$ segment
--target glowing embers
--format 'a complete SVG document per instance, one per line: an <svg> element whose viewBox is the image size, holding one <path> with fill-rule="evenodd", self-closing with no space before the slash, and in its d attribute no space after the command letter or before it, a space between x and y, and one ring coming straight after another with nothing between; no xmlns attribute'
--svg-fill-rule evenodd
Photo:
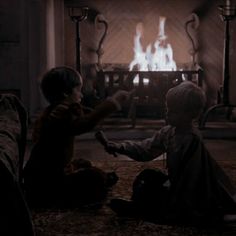
<svg viewBox="0 0 236 236"><path fill-rule="evenodd" d="M167 37L165 34L165 25L166 17L159 17L159 32L156 40L153 45L149 44L146 48L146 50L144 50L140 40L143 36L143 28L141 23L137 24L136 29L136 34L134 38L134 58L131 62L129 66L129 70L131 71L135 70L140 71L176 71L177 67L175 62L173 58L173 51L171 45L166 41ZM137 75L134 80L134 84L138 84L139 76ZM148 84L150 79L146 78L144 80L144 84Z"/></svg>

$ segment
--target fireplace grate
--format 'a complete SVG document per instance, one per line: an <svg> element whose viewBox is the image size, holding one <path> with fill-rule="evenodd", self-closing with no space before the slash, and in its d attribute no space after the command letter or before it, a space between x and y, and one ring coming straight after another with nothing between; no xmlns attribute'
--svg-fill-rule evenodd
<svg viewBox="0 0 236 236"><path fill-rule="evenodd" d="M203 82L203 73L202 68L198 70L168 71L102 71L98 72L98 76L97 91L98 95L101 99L105 99L106 97L110 96L115 92L120 89L130 90L135 89L134 95L132 100L127 106L126 113L127 111L127 116L131 118L132 122L132 126L135 126L136 117L153 117L163 119L165 116L165 96L167 91L171 88L186 80L191 81L201 87Z"/></svg>

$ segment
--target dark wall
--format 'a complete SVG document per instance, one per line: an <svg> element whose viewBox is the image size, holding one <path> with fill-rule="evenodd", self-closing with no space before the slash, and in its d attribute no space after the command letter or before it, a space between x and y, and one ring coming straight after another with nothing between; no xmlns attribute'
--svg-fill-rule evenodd
<svg viewBox="0 0 236 236"><path fill-rule="evenodd" d="M42 74L48 69L56 65L64 64L64 58L63 53L64 49L63 45L64 25L64 0L10 0L12 1L2 0L0 3L0 11L1 9L0 19L0 90L13 89L19 90L21 95L22 100L29 112L29 114L33 114L47 104L45 102L40 93L39 86L39 81Z"/></svg>
<svg viewBox="0 0 236 236"><path fill-rule="evenodd" d="M2 90L7 89L15 89L20 90L21 98L27 109L32 113L39 108L41 104L38 86L38 78L45 61L45 44L43 39L44 37L44 16L44 9L45 7L43 1L24 0L20 1L16 0L9 1L5 0L6 1L1 1L0 6L1 11L0 18L1 25L0 36L0 87Z"/></svg>
<svg viewBox="0 0 236 236"><path fill-rule="evenodd" d="M0 61L0 89L16 89L21 91L22 100L27 101L25 94L29 89L29 86L27 82L28 70L27 66L28 62L28 42L27 33L28 29L27 24L27 13L26 4L22 1L12 0L14 1L1 1L0 4L1 13L0 16Z"/></svg>

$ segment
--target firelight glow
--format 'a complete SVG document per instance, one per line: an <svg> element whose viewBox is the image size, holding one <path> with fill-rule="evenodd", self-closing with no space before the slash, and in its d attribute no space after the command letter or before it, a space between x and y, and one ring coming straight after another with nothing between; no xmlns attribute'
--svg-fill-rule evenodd
<svg viewBox="0 0 236 236"><path fill-rule="evenodd" d="M167 37L165 34L165 25L166 17L159 17L159 32L156 40L153 45L149 44L145 51L141 43L141 39L143 36L143 28L141 23L137 24L136 29L136 34L134 37L134 58L131 62L129 66L130 71L134 70L143 71L176 71L177 67L175 62L173 58L173 51L171 45L166 41ZM134 83L138 83L139 79L137 75L134 80ZM144 83L146 84L150 81L148 79L144 79ZM154 46L154 53L153 51Z"/></svg>

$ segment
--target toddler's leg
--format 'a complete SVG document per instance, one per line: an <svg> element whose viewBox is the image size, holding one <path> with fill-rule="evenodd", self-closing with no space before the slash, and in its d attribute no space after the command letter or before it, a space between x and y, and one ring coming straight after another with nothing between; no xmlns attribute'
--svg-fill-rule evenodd
<svg viewBox="0 0 236 236"><path fill-rule="evenodd" d="M162 185L168 180L168 176L159 170L150 169L146 169L140 173L136 178L134 181L133 185L133 189L132 200L139 209L142 215L146 218L158 218L158 217L163 215L164 212L166 207L166 203L168 195L168 188Z"/></svg>

